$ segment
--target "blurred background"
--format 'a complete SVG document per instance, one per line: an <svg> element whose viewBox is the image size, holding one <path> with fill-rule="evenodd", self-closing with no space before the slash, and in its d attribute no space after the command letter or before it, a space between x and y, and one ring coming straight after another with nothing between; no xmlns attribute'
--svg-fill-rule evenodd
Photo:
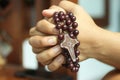
<svg viewBox="0 0 120 80"><path fill-rule="evenodd" d="M36 22L43 18L42 13L41 15L42 10L48 8L53 4L57 5L61 0L0 0L0 80L102 80L103 77L109 72L115 68L113 67L105 64L98 61L94 59L89 59L80 63L81 67L78 73L72 73L64 68L62 68L55 72L51 73L46 71L43 66L37 62L36 57L33 53L31 47L28 42L29 34L29 29L36 24ZM97 25L101 26L101 27L109 30L115 32L119 32L120 30L120 0L69 0L80 5L92 16Z"/></svg>
<svg viewBox="0 0 120 80"><path fill-rule="evenodd" d="M107 16L106 18L109 18L105 20L109 21L108 22L108 24L107 22L102 20L101 22L106 22L107 24L102 26L104 27L103 28L107 29L114 32L119 32L120 30L120 0L85 0L79 0L79 5L83 6L86 11L94 18L96 19L97 18L103 18L106 16ZM78 80L102 80L103 77L109 72L115 69L114 68L114 67L108 65L94 59L90 59L85 61L84 61L80 63L81 67L79 72L78 73ZM102 25L102 24L103 23L99 24L97 25ZM107 1L107 5L106 2L106 1ZM108 8L107 10L105 9ZM107 15L105 15L106 13Z"/></svg>

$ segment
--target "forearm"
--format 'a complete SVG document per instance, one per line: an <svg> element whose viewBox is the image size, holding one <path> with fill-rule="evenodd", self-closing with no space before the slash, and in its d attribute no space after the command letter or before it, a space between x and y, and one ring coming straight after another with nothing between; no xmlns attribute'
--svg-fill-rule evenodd
<svg viewBox="0 0 120 80"><path fill-rule="evenodd" d="M95 50L94 53L96 53L96 55L94 57L99 60L106 63L116 67L116 68L120 69L120 33L116 33L101 29L99 31L98 37L96 38L97 42L96 45L100 46L96 48L99 48Z"/></svg>

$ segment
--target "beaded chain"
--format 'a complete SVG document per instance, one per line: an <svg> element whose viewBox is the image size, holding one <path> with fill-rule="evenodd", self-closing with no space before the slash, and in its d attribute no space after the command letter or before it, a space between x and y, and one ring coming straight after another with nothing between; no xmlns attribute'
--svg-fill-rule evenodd
<svg viewBox="0 0 120 80"><path fill-rule="evenodd" d="M77 39L77 34L78 36L79 32L76 28L78 27L78 23L76 22L74 21L76 21L76 17L74 16L72 12L68 12L64 13L63 11L58 11L60 12L55 12L53 16L54 24L56 25L56 29L59 30L58 40L58 44L59 44L62 50L62 53L66 60L65 64L62 65L67 68L68 68L73 72L78 72L80 65L78 64L79 60L78 55L79 57L80 51L78 50L78 46L80 45L80 43Z"/></svg>

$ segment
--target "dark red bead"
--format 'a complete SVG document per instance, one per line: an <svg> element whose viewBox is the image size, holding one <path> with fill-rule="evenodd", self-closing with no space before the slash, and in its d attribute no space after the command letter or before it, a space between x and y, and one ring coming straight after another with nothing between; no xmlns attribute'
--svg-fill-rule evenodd
<svg viewBox="0 0 120 80"><path fill-rule="evenodd" d="M81 45L80 44L80 42L75 45L77 46Z"/></svg>
<svg viewBox="0 0 120 80"><path fill-rule="evenodd" d="M67 25L63 25L62 28L63 32L64 31L68 29L68 26Z"/></svg>
<svg viewBox="0 0 120 80"><path fill-rule="evenodd" d="M58 37L58 39L63 40L64 39L64 35L63 34L59 34Z"/></svg>
<svg viewBox="0 0 120 80"><path fill-rule="evenodd" d="M78 30L74 30L73 34L76 36L80 33L79 32Z"/></svg>
<svg viewBox="0 0 120 80"><path fill-rule="evenodd" d="M80 55L80 51L78 50L75 51L76 56Z"/></svg>
<svg viewBox="0 0 120 80"><path fill-rule="evenodd" d="M76 67L79 68L80 66L81 65L77 64Z"/></svg>
<svg viewBox="0 0 120 80"><path fill-rule="evenodd" d="M53 17L54 19L59 17L58 14L58 12L55 12L53 15Z"/></svg>
<svg viewBox="0 0 120 80"><path fill-rule="evenodd" d="M56 27L56 29L61 29L62 27L62 25L61 24L57 24Z"/></svg>
<svg viewBox="0 0 120 80"><path fill-rule="evenodd" d="M56 24L61 21L60 20L59 18L55 18L54 21Z"/></svg>
<svg viewBox="0 0 120 80"><path fill-rule="evenodd" d="M70 19L66 20L66 25L68 26L72 23Z"/></svg>
<svg viewBox="0 0 120 80"><path fill-rule="evenodd" d="M75 69L75 72L78 72L79 68L77 66Z"/></svg>
<svg viewBox="0 0 120 80"><path fill-rule="evenodd" d="M68 12L68 14L71 18L72 17L74 16L72 12Z"/></svg>
<svg viewBox="0 0 120 80"><path fill-rule="evenodd" d="M76 61L79 62L79 58L77 56Z"/></svg>
<svg viewBox="0 0 120 80"><path fill-rule="evenodd" d="M77 28L78 24L77 22L73 22L72 26L74 27L72 28Z"/></svg>
<svg viewBox="0 0 120 80"><path fill-rule="evenodd" d="M65 16L63 15L59 17L61 21L65 20Z"/></svg>
<svg viewBox="0 0 120 80"><path fill-rule="evenodd" d="M74 67L73 63L70 63L69 66L70 70L71 69Z"/></svg>
<svg viewBox="0 0 120 80"><path fill-rule="evenodd" d="M71 20L74 22L76 19L76 17L74 16L70 18L72 19Z"/></svg>
<svg viewBox="0 0 120 80"><path fill-rule="evenodd" d="M72 26L69 26L68 29L69 32L72 32L74 30Z"/></svg>
<svg viewBox="0 0 120 80"><path fill-rule="evenodd" d="M73 67L71 71L74 72L76 72L76 67Z"/></svg>
<svg viewBox="0 0 120 80"><path fill-rule="evenodd" d="M74 33L70 33L69 35L71 38L75 38L76 37L72 34Z"/></svg>
<svg viewBox="0 0 120 80"><path fill-rule="evenodd" d="M65 17L66 21L67 20L69 19L69 15L66 14Z"/></svg>
<svg viewBox="0 0 120 80"><path fill-rule="evenodd" d="M63 13L65 12L61 11L58 13L59 17L63 15L65 14Z"/></svg>

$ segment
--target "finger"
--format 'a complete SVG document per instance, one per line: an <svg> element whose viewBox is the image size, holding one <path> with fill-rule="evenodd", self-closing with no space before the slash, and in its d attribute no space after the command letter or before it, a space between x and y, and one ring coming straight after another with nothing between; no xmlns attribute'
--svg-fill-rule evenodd
<svg viewBox="0 0 120 80"><path fill-rule="evenodd" d="M57 45L57 46L51 48L42 52L37 55L37 58L39 62L43 63L47 61L52 59L61 53L61 49L60 46Z"/></svg>
<svg viewBox="0 0 120 80"><path fill-rule="evenodd" d="M77 57L79 57L80 62L85 60L89 58L87 57L83 54L81 54Z"/></svg>
<svg viewBox="0 0 120 80"><path fill-rule="evenodd" d="M64 59L63 55L60 55L56 57L52 63L48 65L48 69L51 71L54 71L61 67L65 59Z"/></svg>
<svg viewBox="0 0 120 80"><path fill-rule="evenodd" d="M55 25L51 23L44 19L40 21L37 23L37 25L36 29L41 32L48 34L58 34L59 33L57 29L56 31Z"/></svg>
<svg viewBox="0 0 120 80"><path fill-rule="evenodd" d="M59 5L59 6L67 11L72 12L76 11L76 7L77 9L78 7L79 6L74 3L69 1L64 0L60 2Z"/></svg>
<svg viewBox="0 0 120 80"><path fill-rule="evenodd" d="M47 47L52 46L57 44L57 37L55 36L34 36L29 39L29 43L30 43L32 47L39 48Z"/></svg>
<svg viewBox="0 0 120 80"><path fill-rule="evenodd" d="M53 13L57 11L54 9L46 9L42 11L42 15L45 17L49 18L53 16L51 15L55 14Z"/></svg>
<svg viewBox="0 0 120 80"><path fill-rule="evenodd" d="M41 52L47 48L38 48L32 47L32 51L37 54Z"/></svg>
<svg viewBox="0 0 120 80"><path fill-rule="evenodd" d="M51 60L41 63L43 66L48 65L53 61Z"/></svg>
<svg viewBox="0 0 120 80"><path fill-rule="evenodd" d="M41 35L46 35L42 33L37 30L36 31L36 27L34 27L30 29L29 34L30 36Z"/></svg>
<svg viewBox="0 0 120 80"><path fill-rule="evenodd" d="M42 11L43 16L48 17L52 17L55 12L61 11L65 12L65 10L58 6L52 5L54 6L52 6L48 9Z"/></svg>

